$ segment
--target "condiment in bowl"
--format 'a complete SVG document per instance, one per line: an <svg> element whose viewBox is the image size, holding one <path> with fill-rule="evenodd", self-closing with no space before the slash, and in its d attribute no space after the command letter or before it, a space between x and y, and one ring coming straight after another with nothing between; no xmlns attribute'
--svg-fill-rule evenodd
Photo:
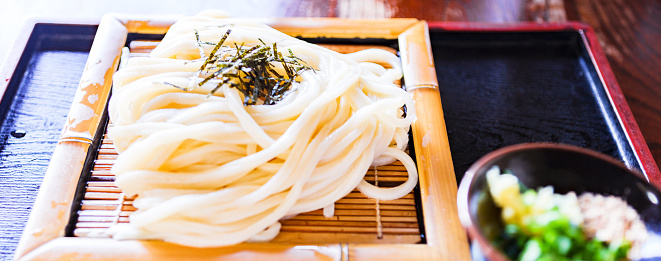
<svg viewBox="0 0 661 261"><path fill-rule="evenodd" d="M624 255L635 258L661 257L661 250L652 246L661 244L661 193L658 186L648 183L643 175L629 169L617 160L597 152L569 145L542 143L528 143L506 147L487 154L471 166L462 180L458 192L458 205L460 218L470 237L479 247L484 255L491 260L503 260L531 258L553 257L566 258L597 259L602 256L611 257L622 256L621 251L632 249L630 253ZM643 241L635 239L623 241L601 243L601 249L594 249L599 243L589 243L605 236L609 231L607 227L596 229L590 227L597 216L613 219L620 216L625 217L626 207L606 208L599 205L611 204L620 199L634 209L647 231ZM583 196L582 208L578 217L572 219L572 208L563 206L571 202L578 203ZM584 232L584 239L566 235L573 235L571 229ZM605 204L602 196L617 196ZM606 231L596 237L590 230ZM603 215L605 209L612 211L611 215ZM540 223L551 228L539 228ZM587 244L592 244L588 250L583 249ZM623 220L620 224L630 221ZM542 200L543 197L552 199Z"/></svg>

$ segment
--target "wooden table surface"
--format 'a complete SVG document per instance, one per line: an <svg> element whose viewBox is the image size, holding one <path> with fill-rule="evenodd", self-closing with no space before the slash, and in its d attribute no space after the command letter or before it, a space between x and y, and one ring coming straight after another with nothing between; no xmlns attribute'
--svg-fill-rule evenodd
<svg viewBox="0 0 661 261"><path fill-rule="evenodd" d="M231 15L245 17L317 17L374 18L409 17L430 21L472 21L501 23L523 21L549 22L570 20L584 22L594 28L617 80L657 164L661 166L661 21L661 0L640 0L636 1L614 0L441 0L436 1L372 0L278 0L212 1L191 0L187 1L96 1L67 0L63 1L31 0L24 1L10 0L4 2L0 14L0 32L4 33L0 41L0 62L4 60L16 39L24 36L20 26L27 17L49 17L71 20L98 21L103 14L110 12L137 14L148 14L165 13L191 15L205 9L222 9ZM13 165L6 162L8 153L4 145L0 149L0 171L0 181L6 182L10 177L6 168L25 168L25 164L29 165L30 171L45 172L51 151L33 156L29 163L20 162ZM7 259L13 252L21 231L20 226L9 229L0 227L0 259ZM3 213L3 219L16 219L19 225L24 223L29 212L29 207L18 214L7 210L11 204L3 201L0 209ZM41 180L35 180L34 191ZM53 137L38 137L44 141ZM65 123L63 119L53 125ZM8 137L0 137L5 142ZM6 197L4 190L0 196Z"/></svg>
<svg viewBox="0 0 661 261"><path fill-rule="evenodd" d="M283 17L318 17L373 18L408 17L431 21L458 21L501 22L536 21L541 22L570 20L584 22L595 29L615 75L657 164L661 165L661 101L661 43L661 0L640 0L636 1L612 0L447 0L440 1L366 0L278 0L212 1L192 0L185 3L177 1L147 1L136 3L126 0L96 2L92 1L69 0L54 2L43 0L27 1L8 1L0 11L0 32L4 33L0 41L0 61L4 59L14 41L20 34L21 23L28 17L53 17L72 20L98 21L102 15L109 12L138 13L172 13L190 15L206 9L221 9L234 16Z"/></svg>

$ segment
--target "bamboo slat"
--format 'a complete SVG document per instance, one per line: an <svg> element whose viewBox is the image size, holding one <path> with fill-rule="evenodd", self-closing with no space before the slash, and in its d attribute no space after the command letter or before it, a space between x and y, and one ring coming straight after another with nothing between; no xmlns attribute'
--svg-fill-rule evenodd
<svg viewBox="0 0 661 261"><path fill-rule="evenodd" d="M234 246L215 248L193 248L156 241L118 241L109 239L91 238L84 239L68 237L60 237L49 242L22 257L23 260L225 260L242 260L273 260L275 256L280 260L294 261L315 260L325 261L336 260L347 260L341 258L343 251L341 244L333 244L314 246L301 246L290 244L242 244Z"/></svg>
<svg viewBox="0 0 661 261"><path fill-rule="evenodd" d="M334 216L329 218L324 217L321 209L301 214L289 219L282 221L281 233L271 242L280 243L318 244L329 243L372 243L376 244L391 243L417 243L421 241L414 195L411 193L400 199L376 202L376 200L368 198L357 191L353 192L336 202ZM115 224L129 222L130 213L137 209L133 206L133 198L126 198L114 184L114 175L109 171L118 156L111 139L104 135L84 196L74 232L75 237L109 238L108 229ZM377 180L381 186L392 186L400 184L409 179L406 169L399 161L389 165L378 167L377 171L370 169L364 179L371 183ZM145 56L158 45L158 41L132 41L129 45L131 57ZM396 50L386 46L322 45L326 47L342 53L354 52L369 48L380 48L396 54Z"/></svg>
<svg viewBox="0 0 661 261"><path fill-rule="evenodd" d="M427 243L438 247L437 251L449 256L449 260L469 260L470 256L466 234L459 221L456 201L457 185L442 108L438 83L429 41L427 23L421 22L400 35L399 42L405 44L406 52L402 52L402 64L407 83L407 89L416 102L417 121L412 125L412 132L420 180L419 182Z"/></svg>
<svg viewBox="0 0 661 261"><path fill-rule="evenodd" d="M333 38L375 38L396 39L400 33L419 21L417 19L409 18L369 19L349 19L327 18L320 17L312 19L302 18L272 19L274 18L254 18L253 20L270 26L284 33L294 36L310 38L322 37ZM176 16L168 15L160 16L138 17L134 15L128 15L114 14L115 18L124 24L130 33L136 33L165 34L167 30L180 16Z"/></svg>

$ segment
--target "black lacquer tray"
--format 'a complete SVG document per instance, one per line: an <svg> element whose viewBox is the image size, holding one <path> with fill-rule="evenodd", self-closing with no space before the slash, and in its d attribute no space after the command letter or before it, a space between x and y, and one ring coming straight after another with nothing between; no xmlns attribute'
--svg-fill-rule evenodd
<svg viewBox="0 0 661 261"><path fill-rule="evenodd" d="M553 25L525 24L506 25L459 23L430 23L430 37L455 171L458 181L472 163L489 152L513 144L529 142L549 142L575 145L604 153L622 161L629 167L645 174L651 182L660 182L658 170L611 72L591 29L579 23Z"/></svg>
<svg viewBox="0 0 661 261"><path fill-rule="evenodd" d="M661 183L661 176L592 31L584 25L576 23L553 25L525 24L503 25L431 22L429 34L455 172L459 181L467 168L480 157L493 150L512 144L527 142L554 142L576 145L601 152L621 160L629 167L640 171L652 182ZM0 199L0 211L6 214L0 220L0 259L10 259L15 249L48 165L51 154L58 140L82 73L97 27L92 25L45 23L33 23L24 31L31 36L18 43L1 70L4 82L0 86L4 93L0 106L2 121L0 128L0 185L3 195ZM370 40L358 39L353 44L367 44Z"/></svg>

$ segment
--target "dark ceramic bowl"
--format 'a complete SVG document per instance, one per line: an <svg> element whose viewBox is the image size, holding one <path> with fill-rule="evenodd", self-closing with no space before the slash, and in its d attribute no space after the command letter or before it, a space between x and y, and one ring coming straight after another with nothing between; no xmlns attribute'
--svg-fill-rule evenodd
<svg viewBox="0 0 661 261"><path fill-rule="evenodd" d="M661 258L661 193L659 187L651 184L640 174L629 169L619 161L600 153L582 148L566 145L543 143L528 143L506 147L487 154L470 167L461 181L458 191L458 208L461 221L473 242L478 244L483 255L490 260L508 260L501 250L489 242L501 233L503 227L499 208L495 206L488 190L485 173L495 164L502 170L509 169L526 187L535 188L552 185L555 192L564 194L573 190L579 195L584 192L618 196L622 198L639 213L648 230L648 239L642 248L641 255L643 259L652 258Z"/></svg>

